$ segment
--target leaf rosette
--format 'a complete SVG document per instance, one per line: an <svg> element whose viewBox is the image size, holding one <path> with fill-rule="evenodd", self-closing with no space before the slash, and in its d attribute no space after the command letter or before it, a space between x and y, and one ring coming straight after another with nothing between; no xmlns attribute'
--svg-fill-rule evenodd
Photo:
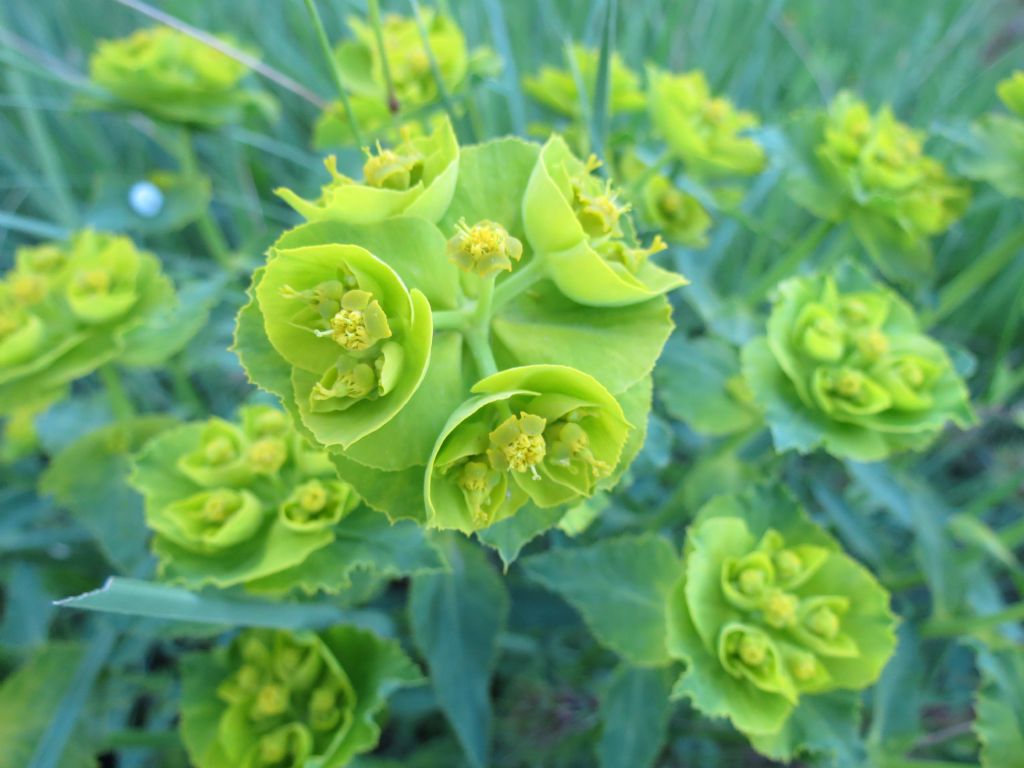
<svg viewBox="0 0 1024 768"><path fill-rule="evenodd" d="M128 238L86 230L75 234L68 243L52 243L18 249L15 267L0 280L0 393L1 411L30 401L45 400L47 395L115 358L126 347L132 332L174 301L173 287L161 271L159 260L152 254L138 250Z"/></svg>
<svg viewBox="0 0 1024 768"><path fill-rule="evenodd" d="M397 643L351 627L336 627L320 633L248 630L240 634L230 645L184 658L181 734L192 761L199 768L219 768L230 765L246 768L276 768L315 765L331 768L347 765L356 755L374 748L381 733L376 719L393 689L422 682L419 672Z"/></svg>
<svg viewBox="0 0 1024 768"><path fill-rule="evenodd" d="M543 509L588 498L618 466L630 427L620 404L598 381L572 368L550 365L535 365L501 371L478 382L471 391L477 395L455 410L440 436L426 469L427 525L470 532L484 528L512 515L528 501Z"/></svg>
<svg viewBox="0 0 1024 768"><path fill-rule="evenodd" d="M749 342L742 352L743 372L758 404L764 407L778 450L793 448L806 452L820 445L833 455L871 462L904 450L921 450L932 442L948 421L967 428L974 420L966 388L943 347L922 332L912 308L891 291L878 285L854 268L844 267L835 277L828 275L792 278L779 285L765 335Z"/></svg>
<svg viewBox="0 0 1024 768"><path fill-rule="evenodd" d="M565 295L579 303L596 306L620 306L645 301L686 284L686 279L655 264L649 257L666 247L659 235L646 248L638 243L628 207L611 184L592 175L599 164L593 156L586 163L575 157L564 140L556 134L544 145L530 178L523 201L523 221L528 240L552 280Z"/></svg>
<svg viewBox="0 0 1024 768"><path fill-rule="evenodd" d="M754 113L737 109L727 98L712 95L703 71L673 74L649 65L647 73L649 113L655 132L666 144L672 155L684 163L689 174L698 179L713 180L725 177L753 175L762 172L766 161L764 149L746 133L760 124Z"/></svg>
<svg viewBox="0 0 1024 768"><path fill-rule="evenodd" d="M702 508L689 529L684 552L683 572L671 595L669 609L669 651L687 664L673 695L689 698L698 709L711 716L728 717L738 729L755 739L780 733L797 706L811 697L837 690L862 690L875 682L896 648L895 619L889 608L889 595L868 571L848 556L782 489L759 486L743 494L717 497Z"/></svg>
<svg viewBox="0 0 1024 768"><path fill-rule="evenodd" d="M247 65L189 35L169 27L157 27L139 30L125 38L102 41L90 60L90 78L110 94L115 105L136 109L162 121L203 128L209 128L240 122L248 109L256 108L268 117L276 113L276 103L265 93L244 87L241 81L250 72ZM225 42L237 47L234 41L224 37Z"/></svg>
<svg viewBox="0 0 1024 768"><path fill-rule="evenodd" d="M824 114L807 115L797 119L791 131L795 163L787 181L790 194L804 208L825 220L848 223L880 270L892 277L905 278L925 272L931 266L931 253L927 238L945 231L963 214L969 201L969 189L952 178L941 162L924 153L925 135L898 121L889 106L872 113L866 104L846 91L839 94Z"/></svg>
<svg viewBox="0 0 1024 768"><path fill-rule="evenodd" d="M276 190L277 194L308 221L328 220L360 224L374 223L397 215L408 215L435 222L445 213L451 201L458 174L459 148L450 121L446 117L439 120L431 134L417 136L408 130L400 144L387 150L378 141L375 150L367 150L367 159L363 167L363 181L359 182L338 172L335 156L326 158L325 165L332 178L322 189L319 198L313 201L305 200L286 188Z"/></svg>

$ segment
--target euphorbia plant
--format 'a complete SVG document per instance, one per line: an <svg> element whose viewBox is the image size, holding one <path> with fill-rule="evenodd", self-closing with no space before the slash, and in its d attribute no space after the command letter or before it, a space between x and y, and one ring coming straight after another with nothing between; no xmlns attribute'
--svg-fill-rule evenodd
<svg viewBox="0 0 1024 768"><path fill-rule="evenodd" d="M717 497L700 510L687 532L682 572L669 600L669 652L687 665L673 695L687 698L706 715L728 717L760 750L778 758L789 758L794 748L789 727L791 719L815 708L815 697L837 690L859 691L874 683L896 648L895 619L889 608L889 596L868 571L848 556L831 537L813 523L795 501L778 488L760 486L742 494Z"/></svg>
<svg viewBox="0 0 1024 768"><path fill-rule="evenodd" d="M825 113L805 116L795 121L792 132L796 158L801 159L791 167L788 184L791 196L802 206L828 222L847 222L883 274L902 278L924 272L930 267L931 251L928 238L947 230L966 210L970 191L951 177L941 162L924 153L925 135L897 120L892 110L886 106L873 115L866 104L846 91L835 98Z"/></svg>
<svg viewBox="0 0 1024 768"><path fill-rule="evenodd" d="M310 766L337 768L347 765L357 755L375 748L380 736L379 716L390 694L398 688L422 683L420 673L395 640L384 640L365 630L340 626L319 633L254 630L243 631L229 646L184 657L181 734L192 760L198 768L223 768L229 765L245 768L272 768Z"/></svg>
<svg viewBox="0 0 1024 768"><path fill-rule="evenodd" d="M242 81L250 71L247 65L193 37L169 27L156 27L137 31L128 37L101 42L89 63L91 79L110 94L112 105L136 109L158 120L200 128L215 127L241 121L246 109L255 108L271 115L276 109L275 103L267 94L245 86ZM225 38L224 42L234 45L233 41Z"/></svg>
<svg viewBox="0 0 1024 768"><path fill-rule="evenodd" d="M763 408L778 451L793 448L805 452L820 446L833 455L871 462L907 449L921 450L930 444L949 421L966 428L974 419L965 386L943 347L921 331L915 311L894 292L877 284L853 266L845 265L834 274L792 278L779 285L764 336L751 340L743 350L743 372L758 404Z"/></svg>
<svg viewBox="0 0 1024 768"><path fill-rule="evenodd" d="M649 373L671 327L665 293L685 280L646 260L652 250L635 243L631 219L610 186L600 183L557 137L545 147L510 139L464 148L443 173L458 173L453 192L387 220L372 212L375 197L355 193L396 191L355 187L348 208L329 204L348 184L327 192L319 205L295 206L314 219L282 235L254 280L253 300L240 314L236 347L253 380L278 396L310 437L327 448L341 476L371 505L394 517L412 517L433 526L478 530L510 516L528 499L541 508L553 508L579 500L616 481L639 448L649 405ZM416 200L435 194L441 179L436 176ZM523 442L523 461L512 457Z"/></svg>
<svg viewBox="0 0 1024 768"><path fill-rule="evenodd" d="M50 243L19 249L15 266L0 282L0 411L6 411L34 400L45 400L65 386L115 358L132 343L132 332L174 301L173 289L154 254L138 250L129 238L86 230L75 234L68 243Z"/></svg>

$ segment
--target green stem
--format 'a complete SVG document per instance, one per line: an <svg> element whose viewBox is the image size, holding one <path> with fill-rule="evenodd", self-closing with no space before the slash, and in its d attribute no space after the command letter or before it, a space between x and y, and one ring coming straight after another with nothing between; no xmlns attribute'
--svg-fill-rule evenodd
<svg viewBox="0 0 1024 768"><path fill-rule="evenodd" d="M332 51L319 13L314 0L305 0L305 4L316 34L321 51L327 63L336 87L351 130L358 146L363 146L363 139L347 93L338 63Z"/></svg>
<svg viewBox="0 0 1024 768"><path fill-rule="evenodd" d="M531 261L520 267L495 287L492 302L492 312L497 311L544 278L546 274L545 265L539 256L534 255Z"/></svg>
<svg viewBox="0 0 1024 768"><path fill-rule="evenodd" d="M488 326L480 326L469 329L464 333L464 337L476 364L480 378L484 378L497 372L498 370L488 336Z"/></svg>
<svg viewBox="0 0 1024 768"><path fill-rule="evenodd" d="M131 418L135 413L135 408L123 385L120 376L112 364L105 364L98 369L98 373L104 385L112 411L119 421Z"/></svg>
<svg viewBox="0 0 1024 768"><path fill-rule="evenodd" d="M223 232L214 219L208 206L195 222L202 240L210 254L222 267L229 271L235 271L230 246ZM199 164L194 142L194 135L188 128L182 128L177 145L177 151L179 166L183 175L187 177L194 177L199 175Z"/></svg>
<svg viewBox="0 0 1024 768"><path fill-rule="evenodd" d="M442 103L452 122L453 126L458 123L458 119L451 96L443 79L441 70L430 44L429 37L418 0L409 0L413 14L433 76L435 80ZM475 143L477 139L473 128L470 124L467 131L469 143Z"/></svg>
<svg viewBox="0 0 1024 768"><path fill-rule="evenodd" d="M46 195L45 202L41 197L40 201L43 210L53 208L59 222L66 228L74 228L78 219L77 211L67 184L67 178L60 160L60 156L42 119L40 110L26 106L20 110L24 128L51 193ZM22 72L11 66L7 72L7 81L13 93L28 102L33 99L27 80Z"/></svg>
<svg viewBox="0 0 1024 768"><path fill-rule="evenodd" d="M465 330L468 321L472 318L473 313L464 309L458 310L446 310L434 311L432 314L434 331L455 330Z"/></svg>
<svg viewBox="0 0 1024 768"><path fill-rule="evenodd" d="M1004 624L1015 623L1024 620L1024 600L996 613L980 616L946 619L928 622L923 629L922 634L927 637L949 637L981 631L994 629Z"/></svg>
<svg viewBox="0 0 1024 768"><path fill-rule="evenodd" d="M379 4L379 0L368 0L368 14L371 27L373 31L381 62L385 81L389 112L394 116L400 111L401 105L398 101L384 39Z"/></svg>
<svg viewBox="0 0 1024 768"><path fill-rule="evenodd" d="M761 277L747 293L747 301L759 301L782 279L794 273L803 261L811 255L834 226L832 222L822 220L817 223L802 239L793 245L789 253L783 258L778 261Z"/></svg>

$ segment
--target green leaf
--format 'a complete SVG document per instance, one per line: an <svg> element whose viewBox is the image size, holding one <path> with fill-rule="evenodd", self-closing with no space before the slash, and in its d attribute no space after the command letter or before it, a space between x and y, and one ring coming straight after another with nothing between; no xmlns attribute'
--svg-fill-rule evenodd
<svg viewBox="0 0 1024 768"><path fill-rule="evenodd" d="M490 681L497 654L497 639L506 624L509 607L509 599L503 582L488 562L483 552L453 535L445 539L445 554L452 567L451 573L424 574L413 577L409 605L410 623L414 642L428 664L432 683L440 705L456 734L471 765L480 768L489 763L492 715L489 693Z"/></svg>
<svg viewBox="0 0 1024 768"><path fill-rule="evenodd" d="M322 635L323 641L346 671L356 695L353 724L342 743L324 764L326 768L339 768L348 764L354 755L375 748L380 738L380 715L388 697L398 688L423 684L424 680L419 670L403 651L398 641L381 639L372 633L352 627L340 626L325 631Z"/></svg>
<svg viewBox="0 0 1024 768"><path fill-rule="evenodd" d="M543 509L528 503L511 516L475 533L479 541L497 551L506 570L514 562L525 545L535 538L557 525L565 513L565 509L561 507Z"/></svg>
<svg viewBox="0 0 1024 768"><path fill-rule="evenodd" d="M737 397L730 389L730 382L740 381L739 353L728 343L713 337L687 339L677 336L668 343L655 371L659 398L671 416L682 421L699 433L715 436L732 434L753 427L761 419L756 406Z"/></svg>
<svg viewBox="0 0 1024 768"><path fill-rule="evenodd" d="M181 588L130 578L110 577L100 589L58 601L59 606L85 610L137 616L163 620L195 622L205 624L297 629L332 625L338 623L349 623L377 630L388 628L386 619L373 611L345 611L329 602L291 603L272 602L243 598L228 598L217 592L197 593Z"/></svg>
<svg viewBox="0 0 1024 768"><path fill-rule="evenodd" d="M177 303L159 311L142 325L125 334L125 349L118 358L119 363L130 366L149 367L160 365L182 350L207 323L210 312L219 299L219 294L225 283L224 278L217 277L187 284L179 288Z"/></svg>
<svg viewBox="0 0 1024 768"><path fill-rule="evenodd" d="M539 145L508 137L463 149L461 154L459 176L450 207L438 226L446 236L451 236L459 220L463 218L470 227L483 219L501 224L512 236L525 240L522 221L522 198L540 150Z"/></svg>
<svg viewBox="0 0 1024 768"><path fill-rule="evenodd" d="M349 587L354 569L363 569L378 577L389 578L411 575L424 572L444 570L446 565L439 551L428 539L423 529L410 521L391 523L384 515L362 507L347 515L335 529L335 539L331 544L315 552L294 568L247 583L245 589L255 592L285 592L297 587L309 593L319 591L338 592Z"/></svg>
<svg viewBox="0 0 1024 768"><path fill-rule="evenodd" d="M145 545L148 533L144 523L142 498L126 483L131 467L130 457L154 436L177 423L173 418L161 416L146 416L106 426L80 438L57 454L40 481L40 492L54 496L59 504L70 510L75 517L92 535L110 562L123 572L129 572L147 555Z"/></svg>
<svg viewBox="0 0 1024 768"><path fill-rule="evenodd" d="M602 730L597 749L601 768L649 768L654 765L666 739L671 706L669 696L672 686L672 678L669 670L660 668L647 669L620 665L613 673L601 697L601 712Z"/></svg>
<svg viewBox="0 0 1024 768"><path fill-rule="evenodd" d="M24 768L30 765L40 741L75 678L71 672L81 661L84 652L80 645L54 643L44 647L27 662L6 679L0 687L0 744L4 744L0 756L0 768ZM80 736L76 734L66 748L54 768L91 768L96 764L91 752L86 748Z"/></svg>
<svg viewBox="0 0 1024 768"><path fill-rule="evenodd" d="M627 307L588 307L577 304L562 296L551 282L544 281L531 288L497 314L493 321L496 357L500 366L505 367L542 363L566 365L576 368L596 378L614 394L623 392L651 371L673 327L670 307L666 299L659 297Z"/></svg>
<svg viewBox="0 0 1024 768"><path fill-rule="evenodd" d="M631 663L643 666L655 666L668 664L666 611L669 595L680 574L680 562L674 548L668 540L652 533L606 540L588 547L552 551L525 559L522 563L528 577L559 594L578 610L598 641Z"/></svg>
<svg viewBox="0 0 1024 768"><path fill-rule="evenodd" d="M775 760L789 762L798 757L813 757L824 758L823 764L840 768L860 768L864 763L864 750L859 735L861 716L860 694L848 691L836 691L825 694L802 697L800 703L793 711L780 731L771 735L751 735L751 742L758 751Z"/></svg>
<svg viewBox="0 0 1024 768"><path fill-rule="evenodd" d="M1002 768L1018 764L1024 752L1024 650L1018 647L1004 650L990 650L986 648L978 648L977 663L982 678L976 699L976 717L974 729L981 744L981 764L983 768Z"/></svg>

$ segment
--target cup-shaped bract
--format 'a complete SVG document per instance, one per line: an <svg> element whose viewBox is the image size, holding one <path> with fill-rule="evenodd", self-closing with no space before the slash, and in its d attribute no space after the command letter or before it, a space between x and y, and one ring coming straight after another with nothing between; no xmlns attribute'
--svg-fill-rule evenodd
<svg viewBox="0 0 1024 768"><path fill-rule="evenodd" d="M752 737L778 733L802 698L836 690L861 690L875 682L896 648L895 618L889 609L889 596L869 571L845 554L834 540L812 522L796 501L778 487L758 486L742 494L716 497L701 509L687 532L682 575L671 594L669 609L669 651L688 665L676 687L675 696L688 696L696 707L708 715L729 717L737 728Z"/></svg>
<svg viewBox="0 0 1024 768"><path fill-rule="evenodd" d="M162 121L196 127L207 128L239 122L248 108L254 107L271 116L277 107L267 94L244 87L241 82L250 70L246 64L183 32L167 27L156 27L136 31L127 38L102 41L90 60L90 75L92 80L111 94L116 102Z"/></svg>
<svg viewBox="0 0 1024 768"><path fill-rule="evenodd" d="M654 174L643 185L640 194L642 204L640 212L644 220L662 233L668 242L700 249L708 244L707 232L711 224L711 218L706 209L696 197L679 189L669 178L659 174Z"/></svg>
<svg viewBox="0 0 1024 768"><path fill-rule="evenodd" d="M173 287L161 272L159 260L151 254L137 250L132 241L124 237L86 230L76 233L67 244L52 243L19 249L14 267L0 282L0 411L45 396L113 359L125 347L125 336L173 301Z"/></svg>
<svg viewBox="0 0 1024 768"><path fill-rule="evenodd" d="M332 178L328 184L323 186L319 198L313 201L304 200L286 187L275 192L308 221L336 221L360 224L375 223L393 216L404 215L413 216L435 222L445 213L451 201L458 175L459 149L449 118L445 117L439 121L430 135L414 136L409 132L394 149L384 149L378 141L375 150L367 150L367 159L363 167L363 182L358 182L338 172L334 156L327 157L325 164Z"/></svg>
<svg viewBox="0 0 1024 768"><path fill-rule="evenodd" d="M877 461L901 450L926 448L949 421L965 428L974 421L966 388L943 347L922 332L912 308L892 291L870 280L856 269L844 266L837 274L792 278L779 285L768 323L766 336L753 339L743 351L743 372L777 437L777 448L794 447L807 451L820 444L833 455L864 461ZM778 446L778 435L787 432L796 423L805 441L793 446Z"/></svg>
<svg viewBox="0 0 1024 768"><path fill-rule="evenodd" d="M146 523L155 533L151 546L159 559L162 577L194 587L210 583L223 587L252 582L299 567L307 558L333 541L337 525L358 505L359 499L350 487L335 479L333 468L324 456L315 461L312 448L300 437L284 413L266 404L242 407L237 424L216 418L168 430L149 442L136 458L132 483L144 497Z"/></svg>
<svg viewBox="0 0 1024 768"><path fill-rule="evenodd" d="M420 683L419 673L397 643L351 627L338 627L315 634L311 632L292 633L272 630L246 630L228 646L186 657L184 664L181 733L192 762L199 768L222 768L229 765L245 768L298 768L313 764L327 768L340 768L350 762L354 756L375 747L381 731L375 720L392 689Z"/></svg>
<svg viewBox="0 0 1024 768"><path fill-rule="evenodd" d="M593 103L599 62L599 51L575 43L571 49L570 54L574 60L576 72L566 68L543 66L536 75L523 77L523 88L529 95L548 108L573 118L578 118L581 113L581 97L577 83L577 74L584 87L586 103ZM620 54L612 52L609 62L610 94L609 105L612 114L642 111L647 103L638 75L625 64Z"/></svg>
<svg viewBox="0 0 1024 768"><path fill-rule="evenodd" d="M505 370L483 379L472 388L475 396L455 410L441 434L428 464L425 481L429 526L472 532L509 517L528 501L544 509L585 499L597 490L603 479L611 477L618 466L630 426L618 401L595 379L570 367L550 365L533 365Z"/></svg>
<svg viewBox="0 0 1024 768"><path fill-rule="evenodd" d="M386 424L405 406L423 379L430 355L432 336L431 306L421 292L409 289L391 267L362 247L344 244L325 244L275 250L254 293L264 320L266 336L291 378L295 404L305 426L321 445L348 447Z"/></svg>
<svg viewBox="0 0 1024 768"><path fill-rule="evenodd" d="M713 180L725 177L753 175L762 171L766 161L764 149L746 133L760 124L754 113L737 109L727 98L713 95L702 71L674 74L648 66L648 107L654 129L673 155L684 163L689 173L696 178Z"/></svg>
<svg viewBox="0 0 1024 768"><path fill-rule="evenodd" d="M555 135L544 145L531 175L523 201L523 221L528 240L538 258L543 259L547 273L562 292L577 303L599 306L620 306L641 302L686 284L685 278L662 268L649 259L650 255L664 249L665 245L658 235L648 247L638 244L628 206L609 182L600 179L592 173L599 165L594 157L585 162L576 157L562 138Z"/></svg>

